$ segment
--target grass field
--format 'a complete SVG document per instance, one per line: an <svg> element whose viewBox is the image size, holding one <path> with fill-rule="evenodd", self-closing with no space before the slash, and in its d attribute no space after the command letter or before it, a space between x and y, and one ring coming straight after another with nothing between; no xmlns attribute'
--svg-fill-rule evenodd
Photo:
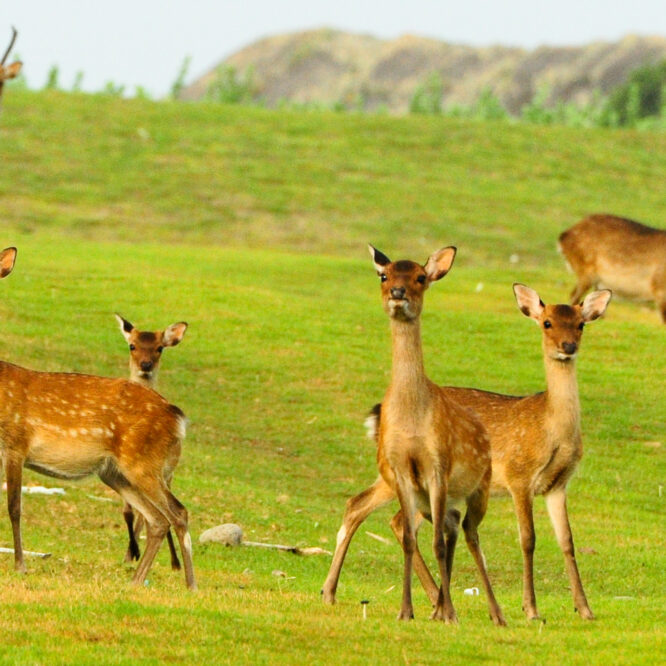
<svg viewBox="0 0 666 666"><path fill-rule="evenodd" d="M0 244L20 248L15 272L0 284L0 358L34 368L121 376L127 372L127 349L112 315L117 310L141 328L158 328L182 319L191 324L182 345L164 353L160 390L192 420L172 489L189 510L199 591L187 593L182 574L170 572L167 548L163 548L143 590L128 584L135 567L121 564L127 541L119 500L97 480L65 484L26 471L23 482L65 487L65 496L25 495L22 514L25 549L54 553L49 560L28 560L28 576L14 574L11 556L1 555L2 663L153 663L204 660L214 663L546 663L657 663L665 660L664 403L666 364L663 326L653 308L614 300L605 319L587 327L578 366L586 454L569 490L569 507L583 582L597 621L584 623L574 614L563 563L541 500L535 502L537 599L546 623L527 623L521 610L521 558L511 500L493 500L480 531L489 570L510 627L498 630L488 621L484 597L464 596L463 589L480 584L465 546L458 549L451 590L461 623L455 628L428 621L429 604L420 588L415 594L415 622L398 623L402 561L400 547L370 538L367 531L391 538L388 521L396 506L376 512L358 532L343 569L336 607L323 606L318 595L331 558L198 544L201 531L222 522L238 522L249 540L333 549L345 501L375 479L374 446L364 437L363 418L385 389L389 375L389 333L366 243L371 242L392 257L424 260L436 248L454 243L460 249L451 273L428 292L423 323L426 370L435 381L523 394L544 388L539 333L516 307L510 284L518 280L536 288L547 302L564 300L574 282L554 250L557 233L586 213L611 210L663 228L666 134L532 127L448 120L285 112L20 91L7 88L0 117ZM0 519L0 545L12 546L7 515ZM362 620L360 599L370 599L367 620ZM425 526L421 538L426 554L431 530Z"/></svg>

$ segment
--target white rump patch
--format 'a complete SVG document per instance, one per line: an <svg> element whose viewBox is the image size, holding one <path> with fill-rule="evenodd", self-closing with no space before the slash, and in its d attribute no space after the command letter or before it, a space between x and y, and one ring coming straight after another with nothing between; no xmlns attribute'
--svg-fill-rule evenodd
<svg viewBox="0 0 666 666"><path fill-rule="evenodd" d="M192 555L192 542L191 537L189 532L190 531L186 532L183 540L185 549L188 553L188 554Z"/></svg>

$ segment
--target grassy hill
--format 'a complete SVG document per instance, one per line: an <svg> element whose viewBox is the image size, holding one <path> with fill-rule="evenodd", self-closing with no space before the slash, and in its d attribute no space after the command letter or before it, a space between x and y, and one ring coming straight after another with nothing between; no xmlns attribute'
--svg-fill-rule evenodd
<svg viewBox="0 0 666 666"><path fill-rule="evenodd" d="M273 112L255 109L5 90L0 126L2 243L20 248L15 272L2 283L0 357L26 366L123 376L128 353L111 313L118 311L142 328L157 328L182 319L191 324L183 344L164 353L160 390L192 420L173 488L190 512L199 592L186 593L181 574L171 573L164 547L143 590L128 585L134 568L121 565L127 540L118 500L95 479L72 485L26 472L24 482L66 487L66 495L24 497L24 548L54 553L49 560L30 560L26 578L13 573L10 555L0 560L4 633L2 663L148 663L201 659L218 662L286 663L440 662L544 663L556 650L564 663L648 663L663 660L664 589L663 478L665 370L664 328L653 308L614 300L605 319L587 328L578 366L586 454L570 489L569 506L584 586L598 621L585 624L573 614L563 564L541 500L536 502L536 594L547 625L526 623L520 608L521 561L511 501L493 500L480 531L490 572L510 628L500 632L487 621L484 598L463 596L463 589L478 584L474 564L461 544L453 576L453 597L461 622L457 628L431 623L426 595L415 593L416 621L398 624L402 559L400 548L369 538L367 531L391 538L388 520L396 506L378 512L359 531L348 554L335 607L323 607L318 596L330 558L198 544L199 533L220 522L238 522L249 540L333 548L345 500L375 480L374 450L361 428L367 409L382 396L390 372L388 328L365 244L370 241L391 256L422 259L442 244L460 248L452 273L428 292L423 323L426 367L433 380L515 393L535 392L544 386L538 331L516 309L510 283L525 281L550 302L563 300L573 284L554 248L558 232L588 212L606 210L634 217L663 228L666 136L647 132L585 131L431 119ZM0 518L0 545L11 546L9 520ZM362 622L359 600L370 599L369 618ZM421 540L426 554L431 531L425 526Z"/></svg>

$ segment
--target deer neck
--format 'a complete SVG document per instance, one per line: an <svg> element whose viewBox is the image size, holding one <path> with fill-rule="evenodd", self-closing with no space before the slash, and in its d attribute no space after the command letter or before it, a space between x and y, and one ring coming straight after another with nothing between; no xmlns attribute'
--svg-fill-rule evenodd
<svg viewBox="0 0 666 666"><path fill-rule="evenodd" d="M546 417L551 429L557 430L560 434L568 436L579 434L580 426L580 410L578 390L574 359L564 362L549 358L545 358L545 365L547 390L546 391Z"/></svg>
<svg viewBox="0 0 666 666"><path fill-rule="evenodd" d="M391 319L392 347L392 373L391 384L389 393L392 401L399 401L400 405L414 415L422 409L426 401L428 381L425 374L420 329L420 319L407 322Z"/></svg>

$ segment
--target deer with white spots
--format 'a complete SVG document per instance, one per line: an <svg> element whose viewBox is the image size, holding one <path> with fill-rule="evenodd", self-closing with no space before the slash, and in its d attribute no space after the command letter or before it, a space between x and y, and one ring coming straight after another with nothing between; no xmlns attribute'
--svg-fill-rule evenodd
<svg viewBox="0 0 666 666"><path fill-rule="evenodd" d="M587 217L559 235L558 248L577 277L578 281L571 294L571 303L576 305L589 289L604 287L612 290L614 294L637 300L654 301L666 325L666 229L656 229L631 220L608 214L595 214Z"/></svg>
<svg viewBox="0 0 666 666"><path fill-rule="evenodd" d="M153 391L128 380L69 373L38 372L0 361L0 450L6 478L9 515L12 527L16 570L25 572L20 523L22 472L25 467L49 476L65 479L79 479L95 474L145 517L148 527L147 545L133 578L135 584L142 585L170 525L174 528L179 542L184 565L186 585L192 589L196 587L192 559L192 543L188 528L188 512L171 492L169 486L180 456L186 421L183 412ZM8 248L0 253L0 277L5 277L12 271L16 256L16 248Z"/></svg>
<svg viewBox="0 0 666 666"><path fill-rule="evenodd" d="M480 547L477 529L485 514L491 477L490 444L483 424L472 411L455 403L425 375L420 330L420 316L425 292L431 284L445 276L453 263L456 251L452 246L432 254L424 267L412 261L391 262L385 255L370 246L375 268L381 279L382 302L390 320L392 339L392 371L391 382L384 399L384 411L379 427L377 443L377 459L380 476L374 485L348 501L332 564L322 591L325 602L334 603L336 586L346 550L355 530L371 511L397 497L401 506L404 567L402 604L398 620L413 619L411 587L412 564L416 546L417 511L433 523L433 550L438 563L441 583L438 587L432 619L453 623L458 622L449 591L450 562L453 546L444 536L451 530L445 525L449 503L465 502L466 510L463 526L468 546L479 570L487 596L491 619L498 625L506 624L493 593Z"/></svg>
<svg viewBox="0 0 666 666"><path fill-rule="evenodd" d="M161 331L140 331L116 312L115 316L122 334L128 344L130 352L129 358L130 380L156 390L156 383L159 366L163 351L167 347L177 346L182 340L189 325L185 322L178 322ZM143 528L145 522L140 513L136 518L136 523L134 512L131 505L126 502L123 508L123 515L127 526L129 537L129 543L125 558L125 563L140 559L140 549L138 543L138 538ZM180 569L180 564L170 530L167 537L171 558L171 565L174 570Z"/></svg>
<svg viewBox="0 0 666 666"><path fill-rule="evenodd" d="M514 284L514 291L520 310L538 324L542 332L542 344L546 375L547 391L524 397L511 396L470 388L444 387L443 391L449 399L472 409L480 416L490 437L492 464L491 496L511 494L518 522L523 561L523 609L529 619L538 619L533 576L533 558L536 542L533 517L534 496L543 495L558 543L564 556L575 608L583 619L594 619L584 592L575 557L574 545L566 504L566 487L582 456L581 419L575 363L585 324L602 316L611 298L611 292L607 290L593 292L579 305L545 305L534 290L520 284ZM417 548L415 556L415 570L433 604L437 594L436 585ZM377 437L378 426L385 417L383 405L376 405L366 423L371 436ZM400 539L402 516L397 514L390 525ZM455 544L456 518L449 515L450 536Z"/></svg>

